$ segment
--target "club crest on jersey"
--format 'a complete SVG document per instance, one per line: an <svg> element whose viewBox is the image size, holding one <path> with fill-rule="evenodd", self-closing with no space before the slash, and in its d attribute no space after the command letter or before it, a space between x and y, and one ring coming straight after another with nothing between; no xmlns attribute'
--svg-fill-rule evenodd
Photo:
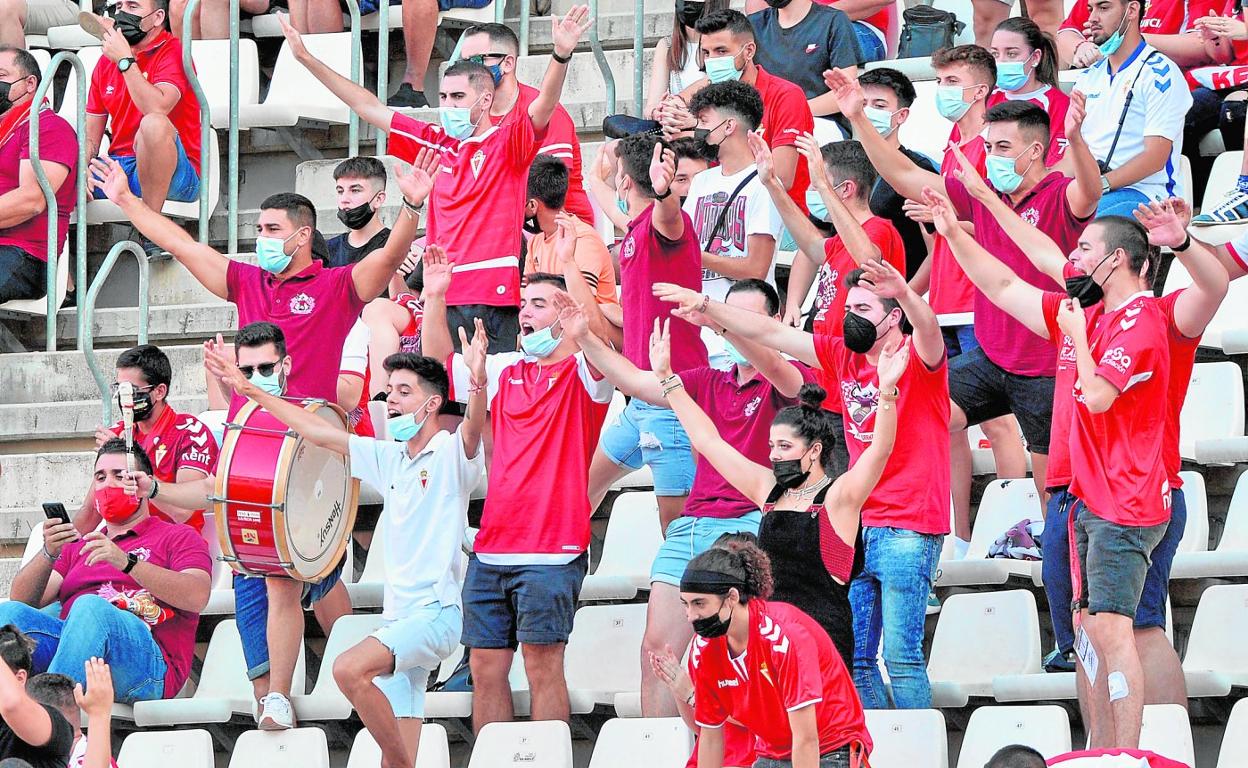
<svg viewBox="0 0 1248 768"><path fill-rule="evenodd" d="M1039 226L1039 211L1033 206L1025 210L1019 217L1033 226Z"/></svg>
<svg viewBox="0 0 1248 768"><path fill-rule="evenodd" d="M747 417L753 417L757 410L761 404L762 396L755 396L745 407L744 412Z"/></svg>
<svg viewBox="0 0 1248 768"><path fill-rule="evenodd" d="M315 305L315 300L308 294L302 292L292 297L289 304L289 310L292 314L301 315L309 315L314 311Z"/></svg>
<svg viewBox="0 0 1248 768"><path fill-rule="evenodd" d="M631 236L629 236L624 243L622 251L621 258L626 260L634 257L636 249L635 239Z"/></svg>
<svg viewBox="0 0 1248 768"><path fill-rule="evenodd" d="M422 469L419 474L419 479L422 489L423 490L427 490L427 486L429 481L429 474L426 469Z"/></svg>
<svg viewBox="0 0 1248 768"><path fill-rule="evenodd" d="M479 148L473 155L470 160L470 167L475 179L479 178L485 159L485 152Z"/></svg>
<svg viewBox="0 0 1248 768"><path fill-rule="evenodd" d="M156 448L154 454L154 465L158 466L162 463L164 458L167 454L168 450L167 446L163 443L159 443Z"/></svg>

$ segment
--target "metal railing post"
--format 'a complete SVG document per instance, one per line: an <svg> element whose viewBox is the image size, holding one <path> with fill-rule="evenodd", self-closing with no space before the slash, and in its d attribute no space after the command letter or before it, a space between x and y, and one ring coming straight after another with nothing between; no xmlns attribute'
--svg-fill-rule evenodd
<svg viewBox="0 0 1248 768"><path fill-rule="evenodd" d="M645 13L644 0L634 0L634 38L633 42L634 62L634 74L633 93L634 101L632 114L640 116L644 105L644 29Z"/></svg>
<svg viewBox="0 0 1248 768"><path fill-rule="evenodd" d="M388 95L389 75L389 39L390 29L389 25L390 7L387 3L378 9L379 24L378 31L378 52L377 97L382 104L386 103ZM375 156L380 157L386 153L388 141L388 135L386 131L377 130L376 135ZM388 0L379 0L379 2L388 3Z"/></svg>
<svg viewBox="0 0 1248 768"><path fill-rule="evenodd" d="M209 230L209 186L212 182L211 151L212 133L210 107L194 67L192 51L193 42L190 35L186 35L183 40L182 54L184 73L198 102L200 110L200 131L201 135L200 162L199 217L198 238L200 243L208 243ZM199 4L199 0L187 0L183 21L185 30L192 30L194 14ZM237 60L232 56L231 72L237 71Z"/></svg>
<svg viewBox="0 0 1248 768"><path fill-rule="evenodd" d="M137 344L146 344L148 339L149 306L148 301L149 263L144 251L134 241L122 241L115 244L110 250L86 293L83 331L80 337L85 360L101 394L102 406L102 424L112 423L111 412L111 400L108 382L100 366L94 349L93 324L95 305L99 293L121 254L129 251L138 261L139 322Z"/></svg>
<svg viewBox="0 0 1248 768"><path fill-rule="evenodd" d="M362 70L361 17L358 0L347 0L351 26L351 59L350 76L352 81L358 85L363 85ZM355 111L349 110L348 138L349 146L349 156L357 156L359 152L359 117ZM381 0L382 3L389 0ZM386 8L388 14L388 4Z"/></svg>
<svg viewBox="0 0 1248 768"><path fill-rule="evenodd" d="M39 129L41 106L60 66L67 61L71 64L77 87L75 130L79 137L85 136L85 113L87 81L84 66L76 54L63 50L52 58L33 97L29 120L29 145L30 157L37 181L45 200L47 223L46 310L45 327L47 352L56 351L57 288L60 253L56 245L59 233L59 205L40 158L40 134ZM75 180L77 213L75 257L80 281L85 282L86 266L86 226L85 215L88 166L86 141L80 140L78 144L78 166ZM81 343L81 297L79 303L79 343Z"/></svg>
<svg viewBox="0 0 1248 768"><path fill-rule="evenodd" d="M493 0L494 4L494 19L495 23L503 23L505 18L505 6L506 0ZM523 3L525 0L521 0Z"/></svg>
<svg viewBox="0 0 1248 768"><path fill-rule="evenodd" d="M532 0L519 0L520 4L519 38L520 42L520 56L524 56L528 55L529 49L529 37L530 23Z"/></svg>
<svg viewBox="0 0 1248 768"><path fill-rule="evenodd" d="M606 91L607 115L616 114L616 87L614 75L608 64L599 34L600 25L599 12L599 0L589 0L590 11L593 22L589 29L590 46L595 59L602 74Z"/></svg>
<svg viewBox="0 0 1248 768"><path fill-rule="evenodd" d="M228 198L227 219L227 253L237 253L238 237L237 229L238 219L239 167L240 140L239 131L239 55L240 13L239 0L230 0L229 7L230 59L229 90L228 149L226 182Z"/></svg>

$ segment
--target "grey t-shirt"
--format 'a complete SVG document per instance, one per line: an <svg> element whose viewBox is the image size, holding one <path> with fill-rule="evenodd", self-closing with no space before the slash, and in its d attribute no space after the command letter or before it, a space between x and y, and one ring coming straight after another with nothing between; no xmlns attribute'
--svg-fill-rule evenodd
<svg viewBox="0 0 1248 768"><path fill-rule="evenodd" d="M801 88L808 100L828 92L822 73L827 69L862 65L864 61L858 45L857 35L848 16L844 12L829 6L814 4L804 19L788 29L780 26L777 10L769 7L753 13L748 17L754 29L758 49L755 60L768 72L788 80Z"/></svg>

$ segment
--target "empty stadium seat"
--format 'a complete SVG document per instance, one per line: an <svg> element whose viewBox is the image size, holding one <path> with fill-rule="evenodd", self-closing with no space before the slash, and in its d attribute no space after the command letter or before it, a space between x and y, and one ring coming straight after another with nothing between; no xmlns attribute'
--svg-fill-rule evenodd
<svg viewBox="0 0 1248 768"><path fill-rule="evenodd" d="M229 40L194 40L192 44L192 57L199 80L209 106L211 123L215 129L226 129L229 123L229 87L230 71L228 66L221 66L221 62L229 61ZM238 54L239 70L239 106L259 104L260 76L258 52L255 40L244 37L239 40Z"/></svg>
<svg viewBox="0 0 1248 768"><path fill-rule="evenodd" d="M865 716L867 728L874 745L869 757L872 768L948 768L948 741L944 715L936 709L920 710L865 710Z"/></svg>
<svg viewBox="0 0 1248 768"><path fill-rule="evenodd" d="M283 41L266 97L261 104L240 105L239 123L242 128L292 127L304 120L326 124L346 124L349 120L349 109L296 60L287 43ZM303 40L309 52L336 72L348 74L351 70L351 33L339 33L303 35Z"/></svg>
<svg viewBox="0 0 1248 768"><path fill-rule="evenodd" d="M1022 520L1043 521L1044 508L1032 480L1025 478L1015 480L995 480L987 486L978 508L966 557L962 560L942 561L940 565L941 573L936 585L942 587L987 584L1004 584L1011 576L1032 580L1034 573L1039 571L1040 562L988 557L992 544L1009 529Z"/></svg>
<svg viewBox="0 0 1248 768"><path fill-rule="evenodd" d="M443 725L426 722L421 725L419 744L414 768L450 768L450 757L447 733ZM355 737L348 759L346 768L377 768L381 759L381 751L370 732L366 728L360 730Z"/></svg>
<svg viewBox="0 0 1248 768"><path fill-rule="evenodd" d="M996 751L1003 747L1014 744L1022 744L1032 747L1048 758L1069 752L1072 746L1069 717L1065 709L1056 705L1038 706L987 706L976 709L971 715L960 750L957 768L982 768Z"/></svg>
<svg viewBox="0 0 1248 768"><path fill-rule="evenodd" d="M1199 552L1208 550L1209 540L1209 522L1207 492L1204 476L1195 471L1184 471L1179 473L1183 483L1182 490L1187 510L1187 520L1183 536L1178 545L1178 552Z"/></svg>
<svg viewBox="0 0 1248 768"><path fill-rule="evenodd" d="M663 540L663 534L659 527L657 501L652 493L631 492L621 494L614 500L603 546L602 554L595 571L584 579L580 595L581 601L633 599L640 590L649 590L651 565Z"/></svg>
<svg viewBox="0 0 1248 768"><path fill-rule="evenodd" d="M1243 370L1232 361L1197 363L1192 372L1189 391L1180 414L1180 454L1185 459L1198 461L1203 442L1244 436L1244 397ZM1239 324L1248 328L1243 311L1244 304L1229 308ZM1222 315L1226 305L1217 314Z"/></svg>
<svg viewBox="0 0 1248 768"><path fill-rule="evenodd" d="M382 607L384 598L385 568L384 545L384 527L380 519L374 529L372 538L359 579L346 585L354 609Z"/></svg>
<svg viewBox="0 0 1248 768"><path fill-rule="evenodd" d="M477 735L469 763L467 768L497 768L509 765L523 765L527 768L573 768L573 757L570 731L567 723L560 721L532 721L528 722L496 722L485 725Z"/></svg>
<svg viewBox="0 0 1248 768"><path fill-rule="evenodd" d="M1220 349L1228 355L1248 353L1248 320L1240 309L1248 303L1248 280L1231 280L1227 294L1211 322L1207 326L1200 343L1202 347ZM1172 264L1166 279L1164 293L1169 294L1191 285L1192 281L1185 267L1176 259ZM1243 436L1242 419L1238 421L1240 427L1237 436ZM1209 228L1194 230L1202 237ZM1185 452L1184 457L1201 461L1201 456L1189 456ZM1242 403L1242 385L1241 381L1239 397Z"/></svg>
<svg viewBox="0 0 1248 768"><path fill-rule="evenodd" d="M220 622L214 629L205 655L203 667L194 694L188 698L184 698L138 702L134 706L134 719L138 726L164 726L194 723L226 723L235 715L251 716L254 706L254 690L246 674L247 667L236 622L229 619ZM292 694L303 693L306 674L306 663L304 647L301 642L292 683Z"/></svg>
<svg viewBox="0 0 1248 768"><path fill-rule="evenodd" d="M232 615L235 608L233 588L233 568L221 561L220 539L217 533L214 512L206 511L202 514L204 518L203 536L208 546L209 554L212 559L212 589L207 606L201 611L201 615Z"/></svg>
<svg viewBox="0 0 1248 768"><path fill-rule="evenodd" d="M693 747L693 734L679 716L669 718L613 719L606 722L598 735L588 768L634 768L639 765L648 768L684 768Z"/></svg>
<svg viewBox="0 0 1248 768"><path fill-rule="evenodd" d="M1244 755L1248 753L1248 699L1242 699L1236 702L1227 721L1219 753L1217 768L1238 768L1244 759Z"/></svg>
<svg viewBox="0 0 1248 768"><path fill-rule="evenodd" d="M1139 749L1152 751L1159 755L1193 766L1195 765L1195 754L1191 728L1187 710L1179 704L1145 705L1143 715L1143 723L1140 735Z"/></svg>
<svg viewBox="0 0 1248 768"><path fill-rule="evenodd" d="M208 731L200 729L169 731L148 731L132 733L125 738L118 756L119 763L131 768L168 768L175 763L181 768L215 768L213 740Z"/></svg>
<svg viewBox="0 0 1248 768"><path fill-rule="evenodd" d="M333 664L337 657L364 639L383 624L382 616L375 614L343 616L336 621L327 640L318 675L312 690L307 695L292 695L291 699L297 719L301 721L340 720L348 718L354 708L339 689L332 673Z"/></svg>
<svg viewBox="0 0 1248 768"><path fill-rule="evenodd" d="M1021 590L951 595L945 599L933 639L927 675L931 681L933 707L964 707L971 696L993 696L993 678L999 675L1041 673L1041 648L1035 599L1030 592Z"/></svg>
<svg viewBox="0 0 1248 768"><path fill-rule="evenodd" d="M1181 551L1176 554L1171 573L1171 579L1185 579L1248 576L1248 471L1239 476L1228 509L1225 524L1217 547L1210 551Z"/></svg>
<svg viewBox="0 0 1248 768"><path fill-rule="evenodd" d="M1248 649L1243 642L1248 633L1248 585L1218 585L1210 587L1201 595L1192 626L1183 663L1189 697L1227 696L1232 688L1248 686Z"/></svg>
<svg viewBox="0 0 1248 768"><path fill-rule="evenodd" d="M251 730L240 735L231 754L229 768L276 768L280 766L297 766L301 768L330 768L327 739L324 731L318 728L300 728L281 731L269 731Z"/></svg>

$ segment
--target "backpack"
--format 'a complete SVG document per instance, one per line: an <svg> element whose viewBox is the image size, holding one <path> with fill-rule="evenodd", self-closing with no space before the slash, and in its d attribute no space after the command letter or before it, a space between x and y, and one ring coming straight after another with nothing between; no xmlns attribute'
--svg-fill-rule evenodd
<svg viewBox="0 0 1248 768"><path fill-rule="evenodd" d="M917 5L903 11L903 26L899 43L897 58L928 57L937 50L953 46L957 35L965 29L965 23L958 21L955 14L927 5Z"/></svg>

